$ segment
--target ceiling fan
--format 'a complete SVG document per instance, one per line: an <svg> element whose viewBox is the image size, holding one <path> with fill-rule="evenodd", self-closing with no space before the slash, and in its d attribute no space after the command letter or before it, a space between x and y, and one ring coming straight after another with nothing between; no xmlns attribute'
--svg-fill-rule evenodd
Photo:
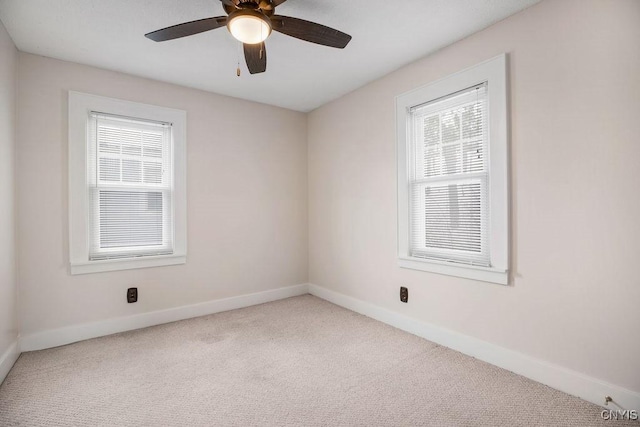
<svg viewBox="0 0 640 427"><path fill-rule="evenodd" d="M145 37L157 42L166 41L196 34L225 26L236 39L243 43L246 63L251 74L266 72L266 53L264 40L270 35L272 30L306 41L335 48L344 48L351 40L351 36L329 27L302 19L275 14L275 8L287 0L220 0L228 16L220 16L191 21L161 29L145 34Z"/></svg>

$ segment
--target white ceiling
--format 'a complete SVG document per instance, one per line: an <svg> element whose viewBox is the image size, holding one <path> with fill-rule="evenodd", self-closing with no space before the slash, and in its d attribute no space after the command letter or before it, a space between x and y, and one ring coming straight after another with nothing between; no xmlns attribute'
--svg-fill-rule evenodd
<svg viewBox="0 0 640 427"><path fill-rule="evenodd" d="M176 40L158 43L145 39L144 33L182 22L225 14L219 0L0 0L0 18L17 46L22 51L103 68L305 112L316 108L398 68L482 29L539 1L531 0L289 0L277 8L277 13L321 23L352 35L354 40L343 50L330 48L305 42L274 32L267 41L268 64L266 74L249 75L241 55L241 45L223 28ZM242 77L236 77L237 58L241 61Z"/></svg>

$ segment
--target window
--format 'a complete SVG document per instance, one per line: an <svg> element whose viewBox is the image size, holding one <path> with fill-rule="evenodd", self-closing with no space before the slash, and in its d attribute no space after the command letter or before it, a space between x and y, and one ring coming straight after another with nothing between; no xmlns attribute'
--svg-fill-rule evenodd
<svg viewBox="0 0 640 427"><path fill-rule="evenodd" d="M504 284L508 283L507 119L506 104L506 57L502 55L489 61L403 95L397 97L398 167L398 223L399 265L403 267Z"/></svg>
<svg viewBox="0 0 640 427"><path fill-rule="evenodd" d="M69 99L70 227L70 257L72 274L178 264L186 262L186 230L185 131L186 113L182 111L71 92Z"/></svg>

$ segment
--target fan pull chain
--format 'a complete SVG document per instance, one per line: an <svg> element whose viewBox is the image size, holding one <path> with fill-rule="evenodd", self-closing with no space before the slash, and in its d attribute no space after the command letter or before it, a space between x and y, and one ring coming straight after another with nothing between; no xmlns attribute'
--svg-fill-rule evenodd
<svg viewBox="0 0 640 427"><path fill-rule="evenodd" d="M259 58L262 59L263 57L263 55L264 41L261 44L260 52L259 54ZM260 27L261 35L261 39L264 40L263 30L263 26Z"/></svg>
<svg viewBox="0 0 640 427"><path fill-rule="evenodd" d="M240 48L238 43L237 60L237 66L236 73L237 77L239 77L241 76L240 61Z"/></svg>

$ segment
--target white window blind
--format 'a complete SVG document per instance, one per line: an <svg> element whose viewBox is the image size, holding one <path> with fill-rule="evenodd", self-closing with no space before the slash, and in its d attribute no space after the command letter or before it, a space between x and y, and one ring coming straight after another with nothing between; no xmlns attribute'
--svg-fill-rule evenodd
<svg viewBox="0 0 640 427"><path fill-rule="evenodd" d="M410 145L408 149L409 189L410 256L420 258L490 267L489 241L489 182L487 84L485 83L409 109L409 129Z"/></svg>
<svg viewBox="0 0 640 427"><path fill-rule="evenodd" d="M128 258L173 254L174 247L173 218L172 142L171 124L123 117L93 112L89 118L87 157L87 178L89 225L89 260Z"/></svg>

